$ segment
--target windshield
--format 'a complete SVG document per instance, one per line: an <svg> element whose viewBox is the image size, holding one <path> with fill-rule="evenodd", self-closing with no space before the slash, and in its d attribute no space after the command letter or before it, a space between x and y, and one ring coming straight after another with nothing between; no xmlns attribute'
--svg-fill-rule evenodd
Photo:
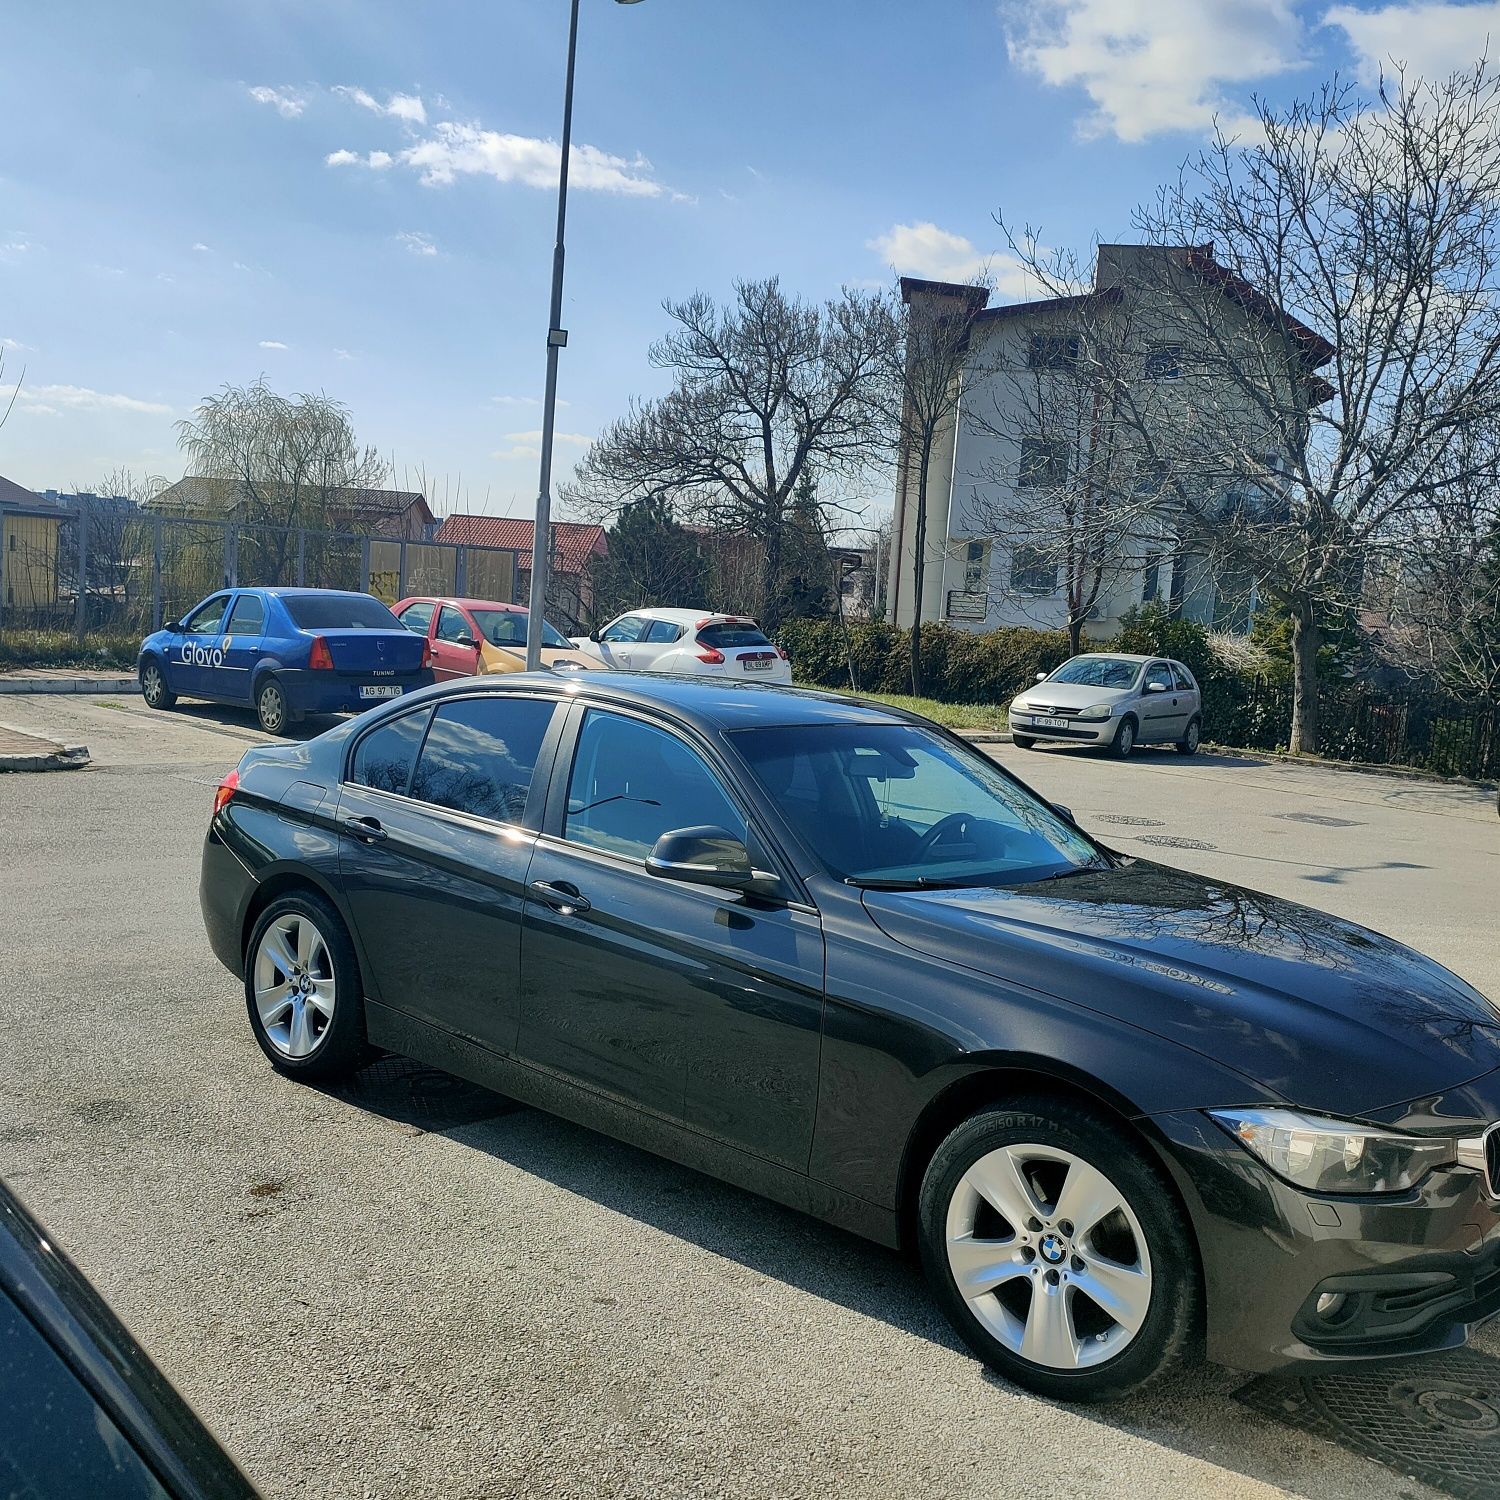
<svg viewBox="0 0 1500 1500"><path fill-rule="evenodd" d="M525 646L529 612L525 610L504 611L500 610L475 608L470 612L489 643L502 647ZM571 649L571 642L549 623L543 622L543 645L548 648Z"/></svg>
<svg viewBox="0 0 1500 1500"><path fill-rule="evenodd" d="M301 630L342 629L349 628L356 629L403 630L401 623L385 604L370 595L350 593L315 594L283 596L283 602L294 624Z"/></svg>
<svg viewBox="0 0 1500 1500"><path fill-rule="evenodd" d="M914 725L853 725L788 726L733 732L733 742L768 795L829 871L852 884L902 887L1002 885L1046 878L1108 863L1107 858L1041 800L1002 774L991 762Z"/></svg>
<svg viewBox="0 0 1500 1500"><path fill-rule="evenodd" d="M1072 659L1054 672L1047 681L1119 689L1132 687L1141 668L1140 662L1100 655L1084 655Z"/></svg>

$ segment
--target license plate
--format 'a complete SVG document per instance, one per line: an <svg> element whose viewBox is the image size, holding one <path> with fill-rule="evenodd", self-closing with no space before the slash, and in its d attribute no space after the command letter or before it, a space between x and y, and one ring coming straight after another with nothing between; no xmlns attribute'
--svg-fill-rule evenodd
<svg viewBox="0 0 1500 1500"><path fill-rule="evenodd" d="M362 700L376 700L396 698L402 695L404 689L398 685L364 685L359 688L359 695Z"/></svg>
<svg viewBox="0 0 1500 1500"><path fill-rule="evenodd" d="M1069 721L1059 717L1040 717L1032 719L1035 727L1054 729L1064 729L1069 727Z"/></svg>
<svg viewBox="0 0 1500 1500"><path fill-rule="evenodd" d="M770 659L759 659L752 658L741 660L742 668L747 671L767 671L771 669L772 663Z"/></svg>

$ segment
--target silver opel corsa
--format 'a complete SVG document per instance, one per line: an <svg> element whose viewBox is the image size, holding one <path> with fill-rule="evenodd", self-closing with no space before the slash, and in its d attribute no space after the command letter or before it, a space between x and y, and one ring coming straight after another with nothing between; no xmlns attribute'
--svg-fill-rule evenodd
<svg viewBox="0 0 1500 1500"><path fill-rule="evenodd" d="M1025 750L1044 740L1107 746L1119 759L1130 756L1138 744L1172 744L1183 755L1197 752L1201 734L1201 693L1195 679L1183 664L1171 659L1115 653L1090 653L1073 657L1049 675L1039 673L1037 683L1014 698L1008 713L1014 742Z"/></svg>

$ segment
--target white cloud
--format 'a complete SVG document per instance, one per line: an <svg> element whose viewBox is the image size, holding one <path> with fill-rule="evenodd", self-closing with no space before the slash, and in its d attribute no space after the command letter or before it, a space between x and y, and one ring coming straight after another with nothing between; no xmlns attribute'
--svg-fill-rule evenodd
<svg viewBox="0 0 1500 1500"><path fill-rule="evenodd" d="M389 153L379 150L372 150L367 156L367 165L371 168L377 170L384 170L392 164L393 158Z"/></svg>
<svg viewBox="0 0 1500 1500"><path fill-rule="evenodd" d="M333 88L332 92L370 111L416 125L425 124L427 119L425 106L420 96L412 94L392 93L384 106L364 88L340 85Z"/></svg>
<svg viewBox="0 0 1500 1500"><path fill-rule="evenodd" d="M476 124L438 122L429 138L401 151L399 159L405 165L421 173L421 181L428 186L451 184L459 175L486 175L502 182L516 182L543 189L556 189L561 156L560 147L556 141L483 129ZM651 177L651 164L644 157L624 158L589 145L573 146L570 165L570 186L574 188L651 197L661 196L665 188Z"/></svg>
<svg viewBox="0 0 1500 1500"><path fill-rule="evenodd" d="M0 337L0 350L5 350L17 352L35 352L35 347L8 337Z"/></svg>
<svg viewBox="0 0 1500 1500"><path fill-rule="evenodd" d="M1226 95L1225 85L1247 85L1299 66L1305 56L1305 31L1291 0L1007 0L1003 7L1011 60L1053 86L1082 86L1094 106L1078 127L1085 139L1111 134L1130 144L1170 131L1205 132L1217 116L1231 130L1245 126L1247 109Z"/></svg>
<svg viewBox="0 0 1500 1500"><path fill-rule="evenodd" d="M202 253L211 253L211 247L202 242L196 242L190 247L193 252Z"/></svg>
<svg viewBox="0 0 1500 1500"><path fill-rule="evenodd" d="M897 272L940 281L963 282L982 280L989 282L1003 299L1040 296L1040 288L1017 257L1007 252L982 252L966 237L943 230L929 221L897 225L866 244Z"/></svg>
<svg viewBox="0 0 1500 1500"><path fill-rule="evenodd" d="M172 408L165 404L146 401L123 394L101 392L73 385L54 384L20 387L17 401L22 404L36 403L36 410L47 408L50 412L62 408L77 411L121 411L157 415L170 415Z"/></svg>
<svg viewBox="0 0 1500 1500"><path fill-rule="evenodd" d="M334 348L332 352L338 360L350 360L355 357L350 351L340 348Z"/></svg>
<svg viewBox="0 0 1500 1500"><path fill-rule="evenodd" d="M555 431L553 435L555 444L587 447L593 442L593 437L584 434L560 432ZM539 445L542 435L540 429L506 433L506 437L513 442L531 445Z"/></svg>
<svg viewBox="0 0 1500 1500"><path fill-rule="evenodd" d="M286 343L275 340L260 340L259 347L263 349L277 351L285 351L289 347Z"/></svg>
<svg viewBox="0 0 1500 1500"><path fill-rule="evenodd" d="M281 116L286 119L296 118L302 114L306 105L306 97L294 89L286 87L278 88L261 85L249 87L246 91L254 101L274 107Z"/></svg>
<svg viewBox="0 0 1500 1500"><path fill-rule="evenodd" d="M1417 0L1366 10L1345 4L1332 7L1324 17L1325 24L1343 30L1355 55L1358 75L1369 84L1394 62L1406 65L1413 74L1437 80L1472 66L1480 57L1500 55L1500 0L1483 0L1479 3L1449 3L1445 0Z"/></svg>
<svg viewBox="0 0 1500 1500"><path fill-rule="evenodd" d="M540 398L534 396L496 395L489 399L494 403L506 406L523 406L532 407L541 405ZM564 399L558 398L555 402L556 407L560 409L569 407L571 403Z"/></svg>
<svg viewBox="0 0 1500 1500"><path fill-rule="evenodd" d="M507 449L493 451L490 456L495 459L540 458L540 448L536 446L519 444Z"/></svg>
<svg viewBox="0 0 1500 1500"><path fill-rule="evenodd" d="M358 164L363 160L358 154L346 149L340 149L328 154L325 158L325 165L333 167Z"/></svg>
<svg viewBox="0 0 1500 1500"><path fill-rule="evenodd" d="M33 242L23 235L13 234L9 237L0 241L0 255L12 256L26 253L33 248Z"/></svg>
<svg viewBox="0 0 1500 1500"><path fill-rule="evenodd" d="M425 257L436 257L439 253L438 248L430 236L423 232L415 231L401 231L394 238L412 254Z"/></svg>

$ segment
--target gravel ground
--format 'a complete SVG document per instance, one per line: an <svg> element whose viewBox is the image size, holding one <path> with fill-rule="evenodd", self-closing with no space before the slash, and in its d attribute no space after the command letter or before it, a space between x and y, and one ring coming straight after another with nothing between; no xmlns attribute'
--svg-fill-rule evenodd
<svg viewBox="0 0 1500 1500"><path fill-rule="evenodd" d="M493 1096L493 1119L425 1133L376 1108L286 1082L269 1070L250 1039L237 986L207 952L196 907L197 861L213 783L259 732L219 710L152 716L135 701L51 699L26 704L31 725L94 749L94 769L0 782L0 943L11 977L0 996L0 1172L51 1227L268 1496L488 1499L513 1496L1185 1496L1428 1497L1433 1493L1345 1450L1268 1422L1231 1398L1240 1378L1217 1370L1100 1414L1054 1406L1001 1385L957 1347L907 1263L838 1231ZM1401 930L1479 980L1495 971L1492 933L1456 935L1476 911L1492 912L1500 832L1431 789L1359 788L1372 778L1149 758L1127 767L1005 750L998 752L1083 816L1148 816L1217 850L1135 849L1200 867L1221 859L1243 877L1252 858L1291 859L1256 884L1401 917ZM1352 827L1291 824L1281 853L1265 834L1286 810L1350 809ZM1363 841L1384 839L1386 870L1378 874ZM1117 835L1159 831L1115 823Z"/></svg>

